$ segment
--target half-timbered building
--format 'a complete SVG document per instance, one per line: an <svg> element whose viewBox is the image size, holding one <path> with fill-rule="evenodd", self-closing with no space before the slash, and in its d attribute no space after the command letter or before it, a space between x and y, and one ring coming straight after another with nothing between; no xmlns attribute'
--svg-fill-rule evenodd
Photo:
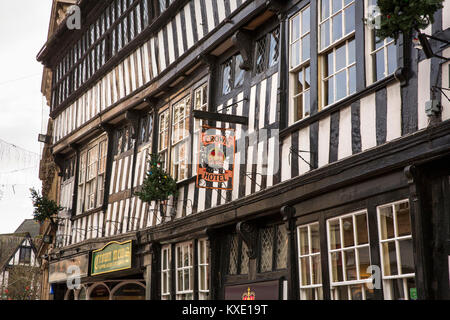
<svg viewBox="0 0 450 320"><path fill-rule="evenodd" d="M51 150L59 170L59 204L63 207L53 249L48 253L50 280L56 299L418 299L449 298L450 125L449 59L427 58L410 36L379 42L364 18L375 0L115 0L93 1L80 0L81 29L69 29L69 16L57 27L37 56L46 68L45 78L52 126ZM232 188L228 191L216 182L207 182L207 188L197 186L198 139L204 125L235 130L236 146ZM135 193L140 190L146 174L149 154L161 154L163 167L177 181L178 193L164 207L141 201ZM429 40L435 53L443 57L450 57L450 1L446 1L425 33L448 42ZM97 269L113 247L129 250L131 261L126 267ZM81 288L68 289L63 267L73 264L80 268ZM433 114L425 108L432 99L439 106ZM194 116L202 113L211 116L207 120Z"/></svg>
<svg viewBox="0 0 450 320"><path fill-rule="evenodd" d="M0 234L0 300L33 299L35 300L40 298L40 274L39 270L40 264L36 254L36 246L40 241L35 237L38 236L40 227L38 223L30 219L26 219L13 234Z"/></svg>

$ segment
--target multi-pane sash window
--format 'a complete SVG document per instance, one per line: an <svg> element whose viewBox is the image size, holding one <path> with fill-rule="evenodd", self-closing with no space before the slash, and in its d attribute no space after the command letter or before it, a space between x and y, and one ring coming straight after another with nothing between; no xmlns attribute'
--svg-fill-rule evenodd
<svg viewBox="0 0 450 320"><path fill-rule="evenodd" d="M172 123L172 136L171 143L172 141L171 152L171 176L177 181L186 179L188 176L187 168L188 170L189 142L189 120L191 104L191 97L189 95L172 105L172 114L173 118Z"/></svg>
<svg viewBox="0 0 450 320"><path fill-rule="evenodd" d="M162 166L165 171L167 169L168 153L169 128L169 118L170 114L169 113L169 109L166 109L166 110L160 113L159 116L159 127L158 131L159 135L159 141L158 152L159 152L161 156Z"/></svg>
<svg viewBox="0 0 450 320"><path fill-rule="evenodd" d="M300 298L303 300L323 300L322 279L321 261L320 250L320 244L319 223L313 223L311 224L297 227L297 232L299 253L298 257L299 261Z"/></svg>
<svg viewBox="0 0 450 320"><path fill-rule="evenodd" d="M28 246L22 246L20 247L19 258L19 264L29 264L31 261L31 256L32 248Z"/></svg>
<svg viewBox="0 0 450 320"><path fill-rule="evenodd" d="M256 48L255 52L256 56L255 63L255 70L256 74L261 73L274 66L278 63L279 59L279 50L280 36L280 32L279 28L277 28L270 32L261 38L256 42Z"/></svg>
<svg viewBox="0 0 450 320"><path fill-rule="evenodd" d="M413 250L413 245L410 216L409 204L408 200L405 200L391 204L378 207L378 223L379 233L384 295L385 299L394 300L408 300L416 297L415 268Z"/></svg>
<svg viewBox="0 0 450 320"><path fill-rule="evenodd" d="M176 245L176 296L177 300L193 300L193 247L192 242L187 242Z"/></svg>
<svg viewBox="0 0 450 320"><path fill-rule="evenodd" d="M239 54L232 57L225 61L222 65L222 94L225 95L229 93L234 89L241 86L244 80L245 70L241 69L240 66L243 61L243 57Z"/></svg>
<svg viewBox="0 0 450 320"><path fill-rule="evenodd" d="M202 239L198 241L198 276L199 300L207 300L209 296L209 243L207 239Z"/></svg>
<svg viewBox="0 0 450 320"><path fill-rule="evenodd" d="M291 124L310 115L310 28L310 7L308 6L295 15L290 20L290 99L291 111L289 117L289 121Z"/></svg>
<svg viewBox="0 0 450 320"><path fill-rule="evenodd" d="M320 84L321 88L321 106L325 107L335 102L340 100L356 91L356 74L355 51L354 35L355 31L355 0L321 0L319 8L320 12L319 17L319 35L320 39L319 43L320 63L319 71L321 80Z"/></svg>
<svg viewBox="0 0 450 320"><path fill-rule="evenodd" d="M103 201L104 179L105 175L107 146L106 139L92 144L86 150L81 152L80 159L79 177L78 186L78 204L77 211L80 213L93 209L102 205Z"/></svg>
<svg viewBox="0 0 450 320"><path fill-rule="evenodd" d="M369 79L368 78L369 84L380 80L395 72L397 65L397 52L394 40L395 39L389 38L382 40L375 36L375 31L367 27L366 31L369 49L369 55L368 59L369 63L368 69ZM369 11L377 6L377 0L365 0L366 6L366 14L372 14Z"/></svg>
<svg viewBox="0 0 450 320"><path fill-rule="evenodd" d="M372 282L371 275L367 272L367 268L371 265L370 260L370 254L368 230L367 213L363 211L327 220L328 238L328 249L330 276L330 286L332 299L337 300L364 300L373 298L373 289L369 289L366 284Z"/></svg>
<svg viewBox="0 0 450 320"><path fill-rule="evenodd" d="M170 245L166 246L161 249L161 299L164 300L170 300L171 296L170 292L171 290L171 254Z"/></svg>

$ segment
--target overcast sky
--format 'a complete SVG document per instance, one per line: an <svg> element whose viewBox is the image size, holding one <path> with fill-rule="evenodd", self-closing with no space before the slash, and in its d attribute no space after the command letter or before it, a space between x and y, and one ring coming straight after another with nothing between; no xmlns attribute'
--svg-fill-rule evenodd
<svg viewBox="0 0 450 320"><path fill-rule="evenodd" d="M0 0L0 139L37 154L41 152L41 144L36 139L41 130L42 122L46 130L48 111L40 91L42 75L42 65L36 61L36 56L40 49L46 41L52 1L48 0ZM33 186L40 187L41 183L38 178L38 172L37 161L32 169L23 170L16 173L8 173L5 179L5 173L24 168L24 162L16 161L4 161L9 157L4 154L0 157L0 234L14 232L23 220L32 217L32 206L28 189ZM9 158L15 159L18 155L13 153Z"/></svg>

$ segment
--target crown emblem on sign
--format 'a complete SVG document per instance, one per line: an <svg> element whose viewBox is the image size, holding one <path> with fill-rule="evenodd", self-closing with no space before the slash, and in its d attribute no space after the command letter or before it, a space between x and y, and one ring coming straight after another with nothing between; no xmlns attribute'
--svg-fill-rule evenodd
<svg viewBox="0 0 450 320"><path fill-rule="evenodd" d="M248 291L242 295L242 300L255 300L256 297L255 292L251 291L250 288L251 287L248 287Z"/></svg>
<svg viewBox="0 0 450 320"><path fill-rule="evenodd" d="M223 165L225 160L225 156L223 152L218 148L215 148L211 150L208 156L208 163L210 166L217 167L223 167Z"/></svg>

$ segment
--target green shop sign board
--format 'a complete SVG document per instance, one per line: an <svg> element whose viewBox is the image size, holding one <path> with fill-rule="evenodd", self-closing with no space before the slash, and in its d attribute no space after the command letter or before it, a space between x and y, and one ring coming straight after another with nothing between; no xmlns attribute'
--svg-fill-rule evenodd
<svg viewBox="0 0 450 320"><path fill-rule="evenodd" d="M125 242L121 243L114 241L109 243L102 248L98 250L92 251L91 268L91 276L127 269L131 268L131 263L132 241L130 240Z"/></svg>

